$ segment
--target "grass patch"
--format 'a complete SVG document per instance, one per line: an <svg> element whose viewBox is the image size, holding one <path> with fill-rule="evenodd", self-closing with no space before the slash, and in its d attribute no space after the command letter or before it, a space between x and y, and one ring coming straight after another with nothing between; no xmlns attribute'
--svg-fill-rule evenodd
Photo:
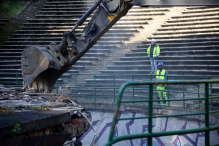
<svg viewBox="0 0 219 146"><path fill-rule="evenodd" d="M8 1L4 0L6 1L0 1L0 6L1 12L0 10L0 15L16 16L26 7L26 6L28 3L28 1L21 1L23 0L19 1L14 1L6 0Z"/></svg>

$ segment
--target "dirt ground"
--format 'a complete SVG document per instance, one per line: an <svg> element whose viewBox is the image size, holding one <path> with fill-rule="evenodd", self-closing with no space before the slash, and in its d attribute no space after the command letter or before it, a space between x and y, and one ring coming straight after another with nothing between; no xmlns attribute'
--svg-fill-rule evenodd
<svg viewBox="0 0 219 146"><path fill-rule="evenodd" d="M23 23L27 23L27 19L35 19L35 14L36 16L46 2L48 0L32 0L29 5L22 13L17 16L14 16L0 15L0 19L8 19L9 21L1 28L0 29L1 36L0 39L0 45L4 45L4 41L6 41L13 36L11 35L17 33L14 31L21 29L18 27L23 26Z"/></svg>

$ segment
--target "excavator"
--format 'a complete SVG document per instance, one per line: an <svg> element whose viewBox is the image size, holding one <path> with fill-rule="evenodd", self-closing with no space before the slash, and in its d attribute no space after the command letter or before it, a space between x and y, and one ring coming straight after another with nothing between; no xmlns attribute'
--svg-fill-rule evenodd
<svg viewBox="0 0 219 146"><path fill-rule="evenodd" d="M28 89L30 92L39 93L48 93L52 92L53 87L56 82L61 75L70 70L72 66L106 33L120 18L125 16L130 9L134 6L146 7L151 6L219 6L219 0L97 0L81 18L77 22L75 26L69 31L63 33L63 37L59 45L51 41L51 44L44 47L34 46L30 46L25 49L22 54L22 59L21 63L22 67L22 72L24 84L24 88ZM84 23L87 18L92 16L88 23L80 34L79 33L80 37L76 37L75 30Z"/></svg>

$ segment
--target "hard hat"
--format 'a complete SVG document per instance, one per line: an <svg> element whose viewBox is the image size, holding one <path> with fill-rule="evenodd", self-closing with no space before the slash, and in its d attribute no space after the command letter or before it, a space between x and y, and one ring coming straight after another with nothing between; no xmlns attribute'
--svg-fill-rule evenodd
<svg viewBox="0 0 219 146"><path fill-rule="evenodd" d="M156 40L154 39L152 39L151 42L156 42Z"/></svg>
<svg viewBox="0 0 219 146"><path fill-rule="evenodd" d="M163 66L164 65L163 62L159 62L158 65L159 66Z"/></svg>

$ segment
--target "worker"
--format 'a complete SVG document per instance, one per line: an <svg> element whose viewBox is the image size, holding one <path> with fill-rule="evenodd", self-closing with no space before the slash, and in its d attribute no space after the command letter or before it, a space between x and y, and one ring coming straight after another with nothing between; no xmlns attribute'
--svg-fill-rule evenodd
<svg viewBox="0 0 219 146"><path fill-rule="evenodd" d="M156 81L167 81L167 75L168 75L167 71L163 69L164 64L162 63L164 62L159 62L157 66L158 66L158 69L156 73ZM157 85L157 88L158 96L160 99L161 100L165 99L166 100L167 100L167 96L165 91L164 91L166 87L166 83L164 86L164 84L161 84ZM166 105L166 101L163 101L164 105ZM161 106L162 105L162 101L160 101Z"/></svg>
<svg viewBox="0 0 219 146"><path fill-rule="evenodd" d="M160 49L158 45L156 44L156 40L154 39L151 40L151 45L148 47L147 52L148 56L150 57L151 65L151 74L156 74L157 70L157 63L158 57L160 53Z"/></svg>

